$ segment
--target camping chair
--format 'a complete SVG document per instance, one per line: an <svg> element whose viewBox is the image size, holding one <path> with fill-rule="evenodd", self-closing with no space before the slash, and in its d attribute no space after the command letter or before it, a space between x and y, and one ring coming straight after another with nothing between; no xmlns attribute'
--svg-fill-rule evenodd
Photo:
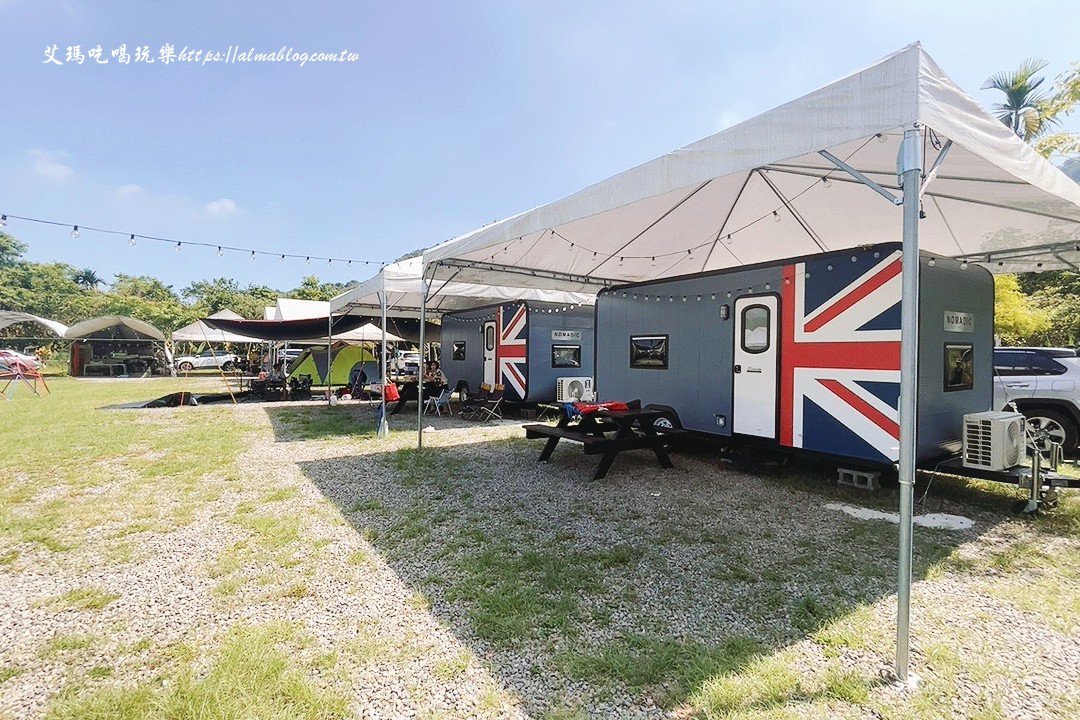
<svg viewBox="0 0 1080 720"><path fill-rule="evenodd" d="M466 403L461 408L459 414L462 419L469 420L478 420L482 418L481 410L492 391L492 385L484 383L479 386L479 391L477 395L470 395Z"/></svg>
<svg viewBox="0 0 1080 720"><path fill-rule="evenodd" d="M483 404L479 406L478 412L480 420L502 420L501 409L501 405L505 389L504 385L496 385L493 393L486 398Z"/></svg>
<svg viewBox="0 0 1080 720"><path fill-rule="evenodd" d="M428 397L425 403L424 410L425 414L436 414L441 416L444 409L450 416L454 415L450 404L451 392L450 387L444 387L440 394L437 396Z"/></svg>

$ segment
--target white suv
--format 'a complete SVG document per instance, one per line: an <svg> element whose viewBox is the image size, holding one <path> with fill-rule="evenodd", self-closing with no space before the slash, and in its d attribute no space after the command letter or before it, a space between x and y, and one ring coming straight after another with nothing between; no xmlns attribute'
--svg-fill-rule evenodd
<svg viewBox="0 0 1080 720"><path fill-rule="evenodd" d="M1066 453L1076 450L1080 431L1080 359L1075 350L1067 348L1002 348L994 349L994 409L1003 409L1012 402L1026 418L1040 449L1046 449L1050 441L1059 442Z"/></svg>
<svg viewBox="0 0 1080 720"><path fill-rule="evenodd" d="M220 368L226 371L231 371L236 365L238 358L235 354L224 350L207 350L197 355L182 356L175 359L175 364L178 370L185 372L195 369L212 368Z"/></svg>

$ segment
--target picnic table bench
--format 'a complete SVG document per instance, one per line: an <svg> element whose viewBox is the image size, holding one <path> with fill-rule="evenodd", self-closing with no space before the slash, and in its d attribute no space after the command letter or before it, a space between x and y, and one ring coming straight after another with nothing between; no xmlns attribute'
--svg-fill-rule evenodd
<svg viewBox="0 0 1080 720"><path fill-rule="evenodd" d="M574 421L565 411L556 426L540 423L524 425L527 439L547 439L537 462L546 462L562 439L582 443L585 455L602 455L593 479L598 480L604 478L618 454L623 451L648 448L652 450L661 466L666 469L674 467L665 447L676 437L685 433L683 429L657 428L655 422L665 416L662 411L634 408L626 410L602 410L582 416Z"/></svg>

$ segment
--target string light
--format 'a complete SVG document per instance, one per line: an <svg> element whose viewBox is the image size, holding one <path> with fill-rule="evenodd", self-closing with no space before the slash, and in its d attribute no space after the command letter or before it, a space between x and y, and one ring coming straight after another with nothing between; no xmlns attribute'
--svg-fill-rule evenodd
<svg viewBox="0 0 1080 720"><path fill-rule="evenodd" d="M962 270L966 270L968 268L969 264L967 260L963 260L960 265L960 269Z"/></svg>
<svg viewBox="0 0 1080 720"><path fill-rule="evenodd" d="M823 182L824 187L828 188L831 187L832 183L830 179L826 176L821 177L822 184Z"/></svg>
<svg viewBox="0 0 1080 720"><path fill-rule="evenodd" d="M252 250L250 254L250 258L253 262L256 258L256 251Z"/></svg>
<svg viewBox="0 0 1080 720"><path fill-rule="evenodd" d="M6 227L11 220L19 220L27 222L70 228L69 234L72 239L79 239L85 231L115 235L126 238L129 246L135 247L139 239L166 243L173 246L178 251L182 245L204 247L215 251L222 257L226 251L249 253L252 257L259 254L273 256L277 253L236 246L221 245L211 242L191 241L129 232L44 219L3 213L0 217L0 227ZM293 255L284 253L279 255L283 262L287 258L299 258L325 260L330 264L335 260L352 264L353 259ZM387 263L359 259L355 261L365 265L376 264L383 268Z"/></svg>
<svg viewBox="0 0 1080 720"><path fill-rule="evenodd" d="M882 133L878 133L877 132L876 137L879 142L879 143L883 143L887 142L887 136Z"/></svg>
<svg viewBox="0 0 1080 720"><path fill-rule="evenodd" d="M781 221L781 217L780 216L776 210L775 209L772 213L774 222L778 222L777 223Z"/></svg>
<svg viewBox="0 0 1080 720"><path fill-rule="evenodd" d="M181 252L182 243L178 241L175 246L175 250L177 253Z"/></svg>

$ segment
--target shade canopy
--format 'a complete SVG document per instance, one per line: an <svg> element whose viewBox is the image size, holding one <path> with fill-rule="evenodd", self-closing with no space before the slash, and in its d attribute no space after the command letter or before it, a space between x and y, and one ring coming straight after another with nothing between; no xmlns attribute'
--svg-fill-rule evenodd
<svg viewBox="0 0 1080 720"><path fill-rule="evenodd" d="M423 280L423 257L415 257L388 265L373 277L337 296L330 301L330 311L368 314L380 311L384 297L388 313L395 316L417 316L422 304ZM553 290L540 287L514 287L483 282L467 283L442 280L431 283L425 307L428 314L437 315L450 311L491 304L501 300L530 300L574 305L591 304L596 300L593 294Z"/></svg>
<svg viewBox="0 0 1080 720"><path fill-rule="evenodd" d="M323 340L327 338L328 318L325 314L320 317L290 320L239 320L209 317L205 319L207 325L223 331L266 340L291 342L296 341ZM360 316L346 316L338 315L330 319L331 328L334 335L357 328L371 319ZM323 302L324 307L328 307L328 303Z"/></svg>
<svg viewBox="0 0 1080 720"><path fill-rule="evenodd" d="M53 320L46 319L27 313L12 311L0 310L0 329L6 328L12 325L23 323L33 323L44 328L52 334L63 338L67 330L68 326Z"/></svg>
<svg viewBox="0 0 1080 720"><path fill-rule="evenodd" d="M125 316L100 316L79 322L67 329L64 338L69 339L107 339L142 340L149 339L153 340L164 341L164 335L157 329L146 322Z"/></svg>
<svg viewBox="0 0 1080 720"><path fill-rule="evenodd" d="M255 343L262 342L261 338L253 337L225 331L215 327L211 327L200 319L193 323L172 332L171 337L174 342L194 342L199 343L204 342L221 344L226 343ZM232 320L244 320L243 316L228 309L224 309L209 316L209 318Z"/></svg>
<svg viewBox="0 0 1080 720"><path fill-rule="evenodd" d="M925 156L919 241L920 249L981 264L998 273L1071 267L1080 264L1080 188L953 83L917 43L797 100L558 200L427 250L422 257L431 277L452 281L554 288L591 293L604 286L741 266L900 239L903 226L896 158L905 128L919 127Z"/></svg>

